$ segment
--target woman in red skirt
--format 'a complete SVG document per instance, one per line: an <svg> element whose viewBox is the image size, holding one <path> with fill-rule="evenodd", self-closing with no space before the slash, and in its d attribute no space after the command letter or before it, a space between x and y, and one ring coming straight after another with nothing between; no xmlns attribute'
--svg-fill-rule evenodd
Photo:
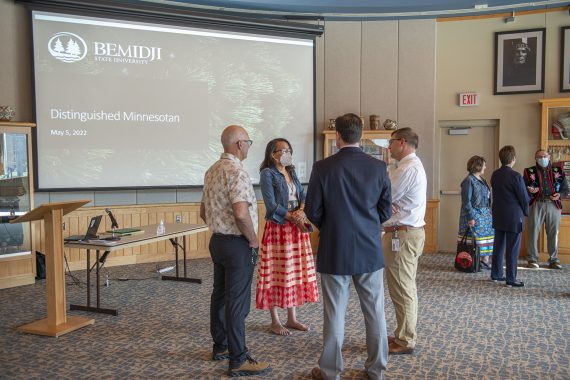
<svg viewBox="0 0 570 380"><path fill-rule="evenodd" d="M271 311L271 332L280 335L290 335L289 329L308 331L308 326L297 321L295 308L305 303L318 301L318 289L309 232L312 228L303 211L304 207L305 193L292 164L292 147L286 139L278 138L269 142L265 151L265 157L260 167L260 185L266 209L266 222L262 240L260 258L258 265L258 277L256 295L256 308ZM276 308L287 308L287 323L282 326Z"/></svg>

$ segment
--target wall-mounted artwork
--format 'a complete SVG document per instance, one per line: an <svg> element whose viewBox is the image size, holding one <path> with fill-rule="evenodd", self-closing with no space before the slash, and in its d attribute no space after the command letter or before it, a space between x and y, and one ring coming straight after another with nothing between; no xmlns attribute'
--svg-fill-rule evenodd
<svg viewBox="0 0 570 380"><path fill-rule="evenodd" d="M566 26L561 28L562 36L561 40L560 71L560 92L570 92L570 26Z"/></svg>
<svg viewBox="0 0 570 380"><path fill-rule="evenodd" d="M494 95L500 95L530 93L539 93L544 92L544 71L545 49L545 39L546 31L544 27L539 29L532 29L515 31L499 32L495 33L495 72Z"/></svg>

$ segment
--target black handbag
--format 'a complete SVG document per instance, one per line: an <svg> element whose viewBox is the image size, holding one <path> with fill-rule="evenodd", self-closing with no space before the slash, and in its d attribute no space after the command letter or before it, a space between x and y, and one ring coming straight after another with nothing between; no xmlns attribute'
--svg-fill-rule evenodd
<svg viewBox="0 0 570 380"><path fill-rule="evenodd" d="M475 244L475 236L469 225L461 240L457 245L457 252L455 258L454 265L457 270L468 273L474 273L480 271L480 253ZM468 243L468 237L471 237L470 241Z"/></svg>

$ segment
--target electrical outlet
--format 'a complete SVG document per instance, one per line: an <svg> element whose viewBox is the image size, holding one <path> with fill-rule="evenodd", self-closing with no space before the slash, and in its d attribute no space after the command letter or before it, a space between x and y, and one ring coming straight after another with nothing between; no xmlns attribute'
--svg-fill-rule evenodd
<svg viewBox="0 0 570 380"><path fill-rule="evenodd" d="M182 216L180 215L176 215L176 223L181 223L182 221Z"/></svg>

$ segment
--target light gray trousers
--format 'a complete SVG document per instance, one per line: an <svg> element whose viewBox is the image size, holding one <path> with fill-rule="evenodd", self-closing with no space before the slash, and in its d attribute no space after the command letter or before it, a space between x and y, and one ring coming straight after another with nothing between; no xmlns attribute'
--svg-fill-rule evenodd
<svg viewBox="0 0 570 380"><path fill-rule="evenodd" d="M549 263L555 262L559 262L558 253L558 235L561 217L561 212L552 201L542 202L537 201L530 209L528 220L527 251L527 261L531 261L538 262L538 239L543 222L545 226L547 240L547 246L549 257Z"/></svg>
<svg viewBox="0 0 570 380"><path fill-rule="evenodd" d="M355 275L341 275L321 274L322 293L324 312L323 343L323 350L320 357L319 364L321 372L325 379L340 379L340 375L344 368L341 350L343 345L345 325L345 317L349 296L350 279L352 279L359 298L361 309L363 313L366 331L367 359L364 365L369 378L375 380L383 379L383 374L386 369L388 358L388 350L387 333L384 308L384 288L383 279L384 269L370 273Z"/></svg>

